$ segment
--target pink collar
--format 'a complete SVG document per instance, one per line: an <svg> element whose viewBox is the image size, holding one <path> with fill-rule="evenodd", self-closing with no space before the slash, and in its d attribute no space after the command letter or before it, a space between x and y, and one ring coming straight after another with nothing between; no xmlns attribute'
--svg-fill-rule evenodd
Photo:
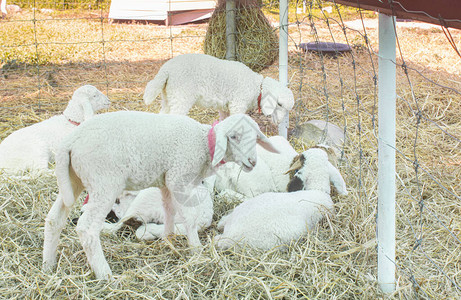
<svg viewBox="0 0 461 300"><path fill-rule="evenodd" d="M216 141L216 134L214 130L214 128L219 122L220 121L216 121L212 124L212 128L209 130L208 135L208 147L211 158L211 161L213 161L215 151ZM221 161L218 165L224 164L225 162L226 161L222 160Z"/></svg>
<svg viewBox="0 0 461 300"><path fill-rule="evenodd" d="M68 119L69 122L74 125L79 126L81 123L76 122L70 119Z"/></svg>
<svg viewBox="0 0 461 300"><path fill-rule="evenodd" d="M84 200L83 205L87 204L89 199L89 194L87 194L86 198Z"/></svg>

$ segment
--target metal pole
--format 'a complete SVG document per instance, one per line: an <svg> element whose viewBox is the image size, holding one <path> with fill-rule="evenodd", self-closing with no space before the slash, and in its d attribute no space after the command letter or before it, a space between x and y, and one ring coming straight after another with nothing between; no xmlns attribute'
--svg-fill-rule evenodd
<svg viewBox="0 0 461 300"><path fill-rule="evenodd" d="M236 21L235 23L236 17L236 0L227 0L226 3L226 60L236 60Z"/></svg>
<svg viewBox="0 0 461 300"><path fill-rule="evenodd" d="M378 244L378 283L381 289L385 293L392 293L395 289L395 197L396 193L395 172L395 136L396 114L396 39L394 27L395 17L379 14L379 57L378 62L379 66L378 79L378 196L377 236Z"/></svg>
<svg viewBox="0 0 461 300"><path fill-rule="evenodd" d="M279 37L279 81L284 85L288 85L288 0L280 0L279 7L279 20L280 24ZM289 115L288 113L278 126L279 135L287 138L287 133L289 125Z"/></svg>

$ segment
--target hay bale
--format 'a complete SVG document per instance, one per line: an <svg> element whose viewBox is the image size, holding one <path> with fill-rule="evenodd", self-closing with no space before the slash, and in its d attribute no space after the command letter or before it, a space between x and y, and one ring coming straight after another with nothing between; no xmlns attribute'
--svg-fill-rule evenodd
<svg viewBox="0 0 461 300"><path fill-rule="evenodd" d="M278 55L278 37L271 25L259 7L253 6L244 6L242 5L237 7L236 19L237 37L237 43L236 50L237 60L245 64L255 72L259 72L274 62ZM204 44L204 53L223 59L226 57L226 18L225 1L223 5L218 5L209 22Z"/></svg>

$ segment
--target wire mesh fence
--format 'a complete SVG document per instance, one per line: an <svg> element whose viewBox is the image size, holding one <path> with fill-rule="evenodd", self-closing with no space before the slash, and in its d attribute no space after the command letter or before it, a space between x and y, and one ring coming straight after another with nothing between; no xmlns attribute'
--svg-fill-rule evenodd
<svg viewBox="0 0 461 300"><path fill-rule="evenodd" d="M297 263L287 257L280 270L263 272L251 263L252 269L243 271L261 290L261 294L269 297L294 296L356 298L376 296L376 268L377 166L377 111L378 36L377 17L373 12L320 1L290 2L289 15L289 86L295 95L295 106L290 114L289 139L299 152L320 142L328 143L328 133L312 136L307 121L323 121L338 126L344 134L344 143L338 146L339 165L348 185L349 196L340 198L336 204L337 216L330 229L334 233L322 242L302 244L300 252L288 252ZM393 296L398 298L455 299L461 295L460 231L461 227L461 167L460 137L461 133L461 60L458 49L461 44L461 31L430 24L396 19L395 26L397 41L397 139L396 143L397 209L397 243L395 264L397 269L397 290ZM93 84L106 93L113 102L111 110L126 109L159 111L160 101L148 108L141 101L144 87L167 59L185 53L201 53L215 50L217 46L207 46L207 37L213 40L226 39L218 33L224 25L217 23L212 35L207 22L172 26L139 20L117 21L108 19L110 5L108 1L93 1L74 3L66 1L22 1L20 12L10 13L1 21L0 54L2 69L0 80L0 135L2 139L13 131L61 112L75 89L84 84ZM239 60L249 64L256 56L244 53L247 49L273 54L279 47L270 35L277 35L278 22L277 3L267 1L260 7L241 7L239 12L257 9L258 17L262 10L271 29L263 33L250 31L256 26L241 12L242 31L236 34L242 46L237 54ZM330 51L319 52L306 50L307 44L318 45L323 42L346 45L346 52ZM278 69L273 57L266 62L253 64L263 75L278 78ZM190 115L208 124L218 116L217 112L195 108ZM250 112L268 135L276 134L277 128L256 112ZM269 263L259 262L266 271L273 261L266 257ZM183 293L190 295L201 289L196 287ZM320 269L313 270L305 266L306 261ZM228 283L234 290L243 282ZM297 273L297 268L303 268L313 279L303 273ZM210 24L219 19L216 13ZM332 280L331 273L341 277Z"/></svg>

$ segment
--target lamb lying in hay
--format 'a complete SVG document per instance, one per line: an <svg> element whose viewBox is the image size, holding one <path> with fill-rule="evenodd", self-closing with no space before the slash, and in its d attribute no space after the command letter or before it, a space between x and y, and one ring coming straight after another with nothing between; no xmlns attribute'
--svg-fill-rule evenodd
<svg viewBox="0 0 461 300"><path fill-rule="evenodd" d="M143 240L153 240L161 238L165 230L164 220L166 216L163 209L161 189L152 187L139 191L124 191L121 196L117 198L112 210L114 214L119 220L115 223L104 223L103 232L114 234L126 223L136 224L136 238ZM204 179L202 183L195 187L188 196L184 203L178 203L177 210L179 217L175 219L175 230L176 234L183 235L187 234L187 229L185 225L189 222L195 222L199 231L204 230L211 225L213 216L213 205L212 194L214 190L215 174Z"/></svg>
<svg viewBox="0 0 461 300"><path fill-rule="evenodd" d="M95 87L90 85L84 85L76 90L73 95L66 108L61 115L54 116L48 119L30 126L17 130L4 139L0 145L0 169L4 169L7 173L16 174L29 170L34 171L40 171L47 170L50 163L54 161L54 155L57 148L62 139L74 130L83 122L93 117L97 111L108 108L110 104L110 100Z"/></svg>
<svg viewBox="0 0 461 300"><path fill-rule="evenodd" d="M312 148L302 153L299 160L292 166L292 170L298 170L288 185L288 193L265 193L246 200L235 208L232 212L221 219L218 225L218 229L223 230L222 234L215 237L218 248L225 249L233 246L246 244L255 248L266 250L279 246L286 245L306 234L309 230L313 230L324 216L334 213L334 205L330 195L330 181L334 185L340 195L347 195L346 185L340 173L328 160L327 152L318 148Z"/></svg>
<svg viewBox="0 0 461 300"><path fill-rule="evenodd" d="M252 109L258 108L265 115L271 117L274 124L279 124L292 108L294 104L294 97L291 90L272 78L266 77L254 72L248 67L242 63L235 61L222 60L215 57L203 54L184 54L169 60L161 67L155 78L147 84L143 97L146 104L151 104L160 93L162 97L162 106L161 113L166 113L186 115L194 104L207 108L217 109L220 113L221 120L230 114L245 113Z"/></svg>
<svg viewBox="0 0 461 300"><path fill-rule="evenodd" d="M224 161L235 161L247 171L251 171L256 164L256 143L270 151L278 152L260 130L256 122L246 115L235 114L214 126L204 125L185 116L159 114L130 111L121 111L99 115L86 122L65 138L56 155L56 174L58 182L59 193L45 221L43 259L44 270L53 269L57 260L56 253L60 234L65 224L72 206L82 191L87 190L90 196L83 213L78 221L76 229L90 266L98 279L108 279L112 277L112 272L104 256L100 241L100 233L106 216L110 211L117 197L125 190L139 190L151 187L158 187L161 191L165 215L165 238L174 232L175 202L183 203L190 193L208 174L213 168L218 166ZM189 245L195 247L200 246L196 222L185 223Z"/></svg>

